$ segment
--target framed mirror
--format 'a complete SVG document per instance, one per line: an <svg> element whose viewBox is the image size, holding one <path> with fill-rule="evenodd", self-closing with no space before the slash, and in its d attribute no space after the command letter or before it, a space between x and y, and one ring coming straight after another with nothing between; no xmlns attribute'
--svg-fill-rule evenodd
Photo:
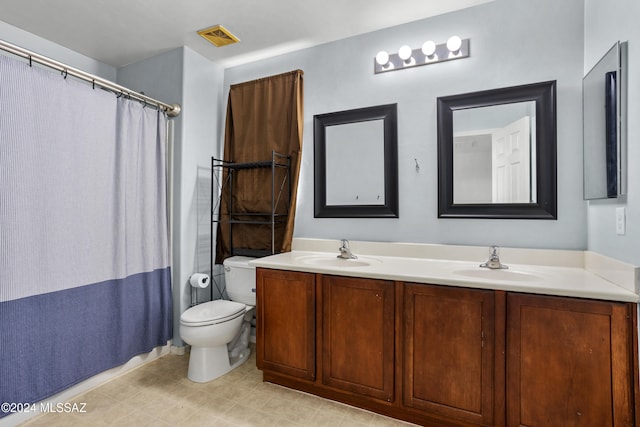
<svg viewBox="0 0 640 427"><path fill-rule="evenodd" d="M314 217L319 218L333 218L398 217L397 107L397 103L385 105L314 115Z"/></svg>
<svg viewBox="0 0 640 427"><path fill-rule="evenodd" d="M617 42L583 78L583 133L584 143L583 147L584 161L584 200L615 198L625 194L626 186L625 172L626 152L626 77L625 72L627 56L627 43Z"/></svg>
<svg viewBox="0 0 640 427"><path fill-rule="evenodd" d="M438 218L452 218L557 219L556 170L556 85L554 81L524 85L437 98L438 133Z"/></svg>

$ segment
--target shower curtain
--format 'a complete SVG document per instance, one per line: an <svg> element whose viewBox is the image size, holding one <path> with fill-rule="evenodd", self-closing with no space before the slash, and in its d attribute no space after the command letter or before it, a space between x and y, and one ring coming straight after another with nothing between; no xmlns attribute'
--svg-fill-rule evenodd
<svg viewBox="0 0 640 427"><path fill-rule="evenodd" d="M122 364L134 356L165 344L172 337L171 292L167 214L165 149L166 119L163 113L112 93L5 56L0 56L0 402L34 402L44 399L100 372Z"/></svg>

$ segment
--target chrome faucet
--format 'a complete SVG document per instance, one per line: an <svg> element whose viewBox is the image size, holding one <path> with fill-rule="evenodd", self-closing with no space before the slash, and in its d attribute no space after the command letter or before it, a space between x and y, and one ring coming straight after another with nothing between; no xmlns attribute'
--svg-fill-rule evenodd
<svg viewBox="0 0 640 427"><path fill-rule="evenodd" d="M340 253L337 257L337 258L346 259L357 259L357 256L353 255L350 250L349 245L349 241L345 239L344 239L342 240L341 241L341 245L339 249Z"/></svg>
<svg viewBox="0 0 640 427"><path fill-rule="evenodd" d="M486 262L479 266L483 268L496 269L506 269L510 268L506 265L502 264L500 260L498 255L499 249L497 246L491 246L490 249L491 250L489 258Z"/></svg>

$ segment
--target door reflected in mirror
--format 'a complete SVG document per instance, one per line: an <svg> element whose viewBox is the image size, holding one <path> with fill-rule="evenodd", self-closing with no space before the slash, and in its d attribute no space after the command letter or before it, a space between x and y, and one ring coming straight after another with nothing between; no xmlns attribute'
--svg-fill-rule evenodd
<svg viewBox="0 0 640 427"><path fill-rule="evenodd" d="M437 98L438 130L438 218L499 218L522 219L557 219L556 160L556 87L555 80L530 84L441 97Z"/></svg>
<svg viewBox="0 0 640 427"><path fill-rule="evenodd" d="M453 161L453 184L454 204L521 203L535 203L536 199L535 182L535 141L535 101L513 103L453 111L453 134L454 138Z"/></svg>

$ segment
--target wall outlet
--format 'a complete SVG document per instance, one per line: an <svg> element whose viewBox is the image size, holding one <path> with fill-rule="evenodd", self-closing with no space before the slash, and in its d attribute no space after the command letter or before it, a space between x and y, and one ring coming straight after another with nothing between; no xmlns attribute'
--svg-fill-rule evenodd
<svg viewBox="0 0 640 427"><path fill-rule="evenodd" d="M617 207L616 210L616 234L619 235L625 235L626 229L626 222L625 207Z"/></svg>

